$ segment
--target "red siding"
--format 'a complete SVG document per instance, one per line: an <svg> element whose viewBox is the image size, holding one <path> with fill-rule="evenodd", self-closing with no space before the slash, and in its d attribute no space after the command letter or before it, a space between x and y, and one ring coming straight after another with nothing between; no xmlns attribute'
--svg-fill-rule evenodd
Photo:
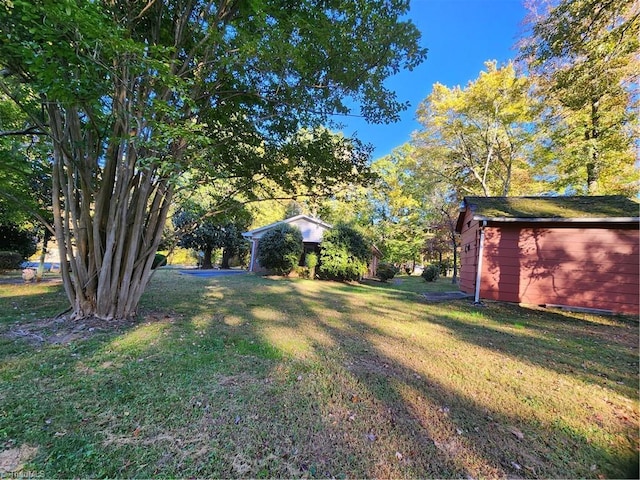
<svg viewBox="0 0 640 480"><path fill-rule="evenodd" d="M481 290L481 298L532 304L555 304L600 309L631 314L640 314L639 273L640 257L640 236L637 229L585 227L581 228L562 228L554 226L537 227L514 224L502 224L486 227Z"/></svg>
<svg viewBox="0 0 640 480"><path fill-rule="evenodd" d="M477 254L479 243L479 222L472 220L472 212L466 211L464 219L464 223L461 234L460 270L459 281L459 286L460 290L466 293L474 293L476 280L476 271L478 255Z"/></svg>

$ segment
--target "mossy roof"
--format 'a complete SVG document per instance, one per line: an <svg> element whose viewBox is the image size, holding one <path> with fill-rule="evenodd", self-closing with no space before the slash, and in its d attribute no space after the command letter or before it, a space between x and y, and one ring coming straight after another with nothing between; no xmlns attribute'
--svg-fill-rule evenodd
<svg viewBox="0 0 640 480"><path fill-rule="evenodd" d="M616 218L636 218L640 216L640 204L634 200L621 196L560 196L556 197L464 197L465 204L471 208L475 217L481 217L485 219L511 218L528 219L566 219L597 218L601 219Z"/></svg>

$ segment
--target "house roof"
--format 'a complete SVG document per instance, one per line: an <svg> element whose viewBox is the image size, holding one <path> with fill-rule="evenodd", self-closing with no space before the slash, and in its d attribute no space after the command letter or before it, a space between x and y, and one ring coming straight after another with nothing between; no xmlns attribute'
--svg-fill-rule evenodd
<svg viewBox="0 0 640 480"><path fill-rule="evenodd" d="M560 196L556 197L464 197L464 208L458 220L458 231L460 231L462 219L466 210L470 209L473 213L473 220L501 222L539 222L543 221L564 222L596 222L605 223L636 222L640 221L640 203L622 196Z"/></svg>
<svg viewBox="0 0 640 480"><path fill-rule="evenodd" d="M311 223L314 223L324 228L328 229L332 228L330 225L317 218L305 215L296 215L298 216L291 217L281 221L275 222L271 224L243 233L242 236L248 239L250 239L255 236L258 236L266 231L271 229L278 225L285 224L295 223L300 220L305 220Z"/></svg>

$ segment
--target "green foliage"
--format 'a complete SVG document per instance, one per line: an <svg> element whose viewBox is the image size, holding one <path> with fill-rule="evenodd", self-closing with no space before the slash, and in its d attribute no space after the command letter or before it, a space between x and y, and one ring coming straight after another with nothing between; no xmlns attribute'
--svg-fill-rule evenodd
<svg viewBox="0 0 640 480"><path fill-rule="evenodd" d="M377 270L377 277L381 279L384 282L393 278L398 273L398 269L392 264L388 263L379 263Z"/></svg>
<svg viewBox="0 0 640 480"><path fill-rule="evenodd" d="M318 257L316 253L312 252L308 253L305 257L305 266L309 268L311 270L315 269L318 264Z"/></svg>
<svg viewBox="0 0 640 480"><path fill-rule="evenodd" d="M426 266L421 275L424 279L424 280L428 282L432 282L436 280L439 276L440 272L440 268L439 265L433 264Z"/></svg>
<svg viewBox="0 0 640 480"><path fill-rule="evenodd" d="M175 247L171 252L166 251L160 252L167 257L168 264L173 265L182 265L189 266L197 264L197 258L193 250L179 247Z"/></svg>
<svg viewBox="0 0 640 480"><path fill-rule="evenodd" d="M439 275L444 276L446 276L448 272L451 268L451 262L449 261L444 260L433 264L438 267L439 271Z"/></svg>
<svg viewBox="0 0 640 480"><path fill-rule="evenodd" d="M22 263L24 259L20 253L12 251L0 251L0 271L9 270L16 270L20 268Z"/></svg>
<svg viewBox="0 0 640 480"><path fill-rule="evenodd" d="M316 268L319 262L318 255L314 252L309 252L305 257L305 266L307 270L307 278L314 279L316 274Z"/></svg>
<svg viewBox="0 0 640 480"><path fill-rule="evenodd" d="M262 1L214 2L171 0L149 2L72 0L48 1L0 0L0 89L26 114L27 127L42 130L52 156L54 201L65 208L55 218L60 248L69 259L74 276L64 267L61 272L73 317L132 318L151 274L148 261L158 249L164 224L183 174L191 169L198 171L197 183L219 180L244 201L255 200L258 182L273 181L292 196L300 187L311 193L328 193L345 182L360 182L367 178L370 149L357 139L333 134L326 128L335 114L348 114L353 106L370 122L392 122L408 106L385 87L385 80L402 69L411 69L423 61L427 51L420 47L420 34L415 25L403 18L409 7L409 1ZM17 153L25 153L30 146L16 143ZM115 268L101 268L104 262Z"/></svg>
<svg viewBox="0 0 640 480"><path fill-rule="evenodd" d="M212 255L215 249L224 249L222 268L229 268L229 259L235 255L242 255L246 250L246 242L242 236L242 232L246 230L251 221L251 215L239 202L226 199L226 207L219 212L212 212L218 202L216 198L201 192L196 199L182 202L181 209L173 215L173 225L179 239L178 245L184 247L202 251L204 255L202 268L212 268Z"/></svg>
<svg viewBox="0 0 640 480"><path fill-rule="evenodd" d="M283 223L271 229L262 236L258 244L258 249L257 256L260 266L268 270L272 270L279 275L288 275L299 263L300 258L303 252L303 239L302 234L298 228L289 224Z"/></svg>
<svg viewBox="0 0 640 480"><path fill-rule="evenodd" d="M486 70L464 88L456 87L450 88L438 83L433 86L432 92L420 106L416 115L424 127L413 141L418 148L417 155L424 168L430 171L431 175L449 183L456 192L488 196L503 196L534 193L529 161L531 156L530 145L533 137L532 124L540 107L531 90L531 83L527 77L518 76L512 63L500 68L495 61L485 63Z"/></svg>
<svg viewBox="0 0 640 480"><path fill-rule="evenodd" d="M4 224L0 226L0 250L17 252L26 260L36 252L36 238L32 232L20 228L14 224Z"/></svg>
<svg viewBox="0 0 640 480"><path fill-rule="evenodd" d="M13 92L28 105L26 111L0 90L0 133L11 132L7 135L0 135L0 223L7 222L21 225L29 223L33 225L37 220L52 223L51 202L51 183L50 144L36 136L43 131L37 128L24 128L29 122L29 107L40 109L39 103L36 96L28 92Z"/></svg>
<svg viewBox="0 0 640 480"><path fill-rule="evenodd" d="M376 245L383 250L385 258L390 262L399 264L407 262L415 261L419 254L428 225L428 215L425 215L425 207L432 203L423 201L425 192L415 188L419 177L411 168L414 162L414 149L407 144L394 150L391 154L380 159L375 162L372 169L377 175L377 179L375 187L371 193L370 200L374 207Z"/></svg>
<svg viewBox="0 0 640 480"><path fill-rule="evenodd" d="M297 266L293 268L293 272L296 274L295 275L301 278L309 279L313 277L311 277L311 272L309 268L305 266Z"/></svg>
<svg viewBox="0 0 640 480"><path fill-rule="evenodd" d="M321 248L319 274L322 278L338 280L359 280L367 271L367 262L370 257L370 246L361 233L355 229L344 224L338 224L324 234Z"/></svg>
<svg viewBox="0 0 640 480"><path fill-rule="evenodd" d="M638 116L637 73L640 69L640 22L638 18L638 4L636 0L556 0L546 5L540 5L527 37L522 44L521 52L536 83L546 108L537 129L544 135L535 156L537 168L544 172L549 183L556 191L591 195L612 194L636 195L640 176L636 166Z"/></svg>
<svg viewBox="0 0 640 480"><path fill-rule="evenodd" d="M152 266L152 269L155 269L159 267L167 265L167 258L164 254L156 253Z"/></svg>

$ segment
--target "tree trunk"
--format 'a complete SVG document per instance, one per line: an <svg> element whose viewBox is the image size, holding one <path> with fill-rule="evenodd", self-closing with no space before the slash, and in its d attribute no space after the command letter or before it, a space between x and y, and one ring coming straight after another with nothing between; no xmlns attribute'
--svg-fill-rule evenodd
<svg viewBox="0 0 640 480"><path fill-rule="evenodd" d="M140 151L135 148L134 139L123 133L129 131L127 121L115 120L113 139L103 152L99 139L92 139L90 130L81 128L83 113L74 108L51 104L48 109L53 142L53 156L52 171L54 224L61 262L61 273L65 290L72 308L71 319L94 317L106 320L135 317L141 296L151 276L153 263L171 201L172 189L168 181L158 173L159 165L150 164L142 168L137 165ZM100 168L100 184L94 182Z"/></svg>
<svg viewBox="0 0 640 480"><path fill-rule="evenodd" d="M230 250L224 247L223 252L221 264L221 268L225 269L229 269L229 263L232 255L231 254Z"/></svg>
<svg viewBox="0 0 640 480"><path fill-rule="evenodd" d="M212 261L212 254L213 250L212 247L208 246L204 248L203 253L203 257L201 269L211 269L213 268Z"/></svg>
<svg viewBox="0 0 640 480"><path fill-rule="evenodd" d="M36 282L42 281L44 273L44 267L47 250L48 242L51 237L51 234L45 226L44 230L42 251L40 256L39 263L36 274Z"/></svg>
<svg viewBox="0 0 640 480"><path fill-rule="evenodd" d="M590 128L586 131L585 135L588 146L588 158L586 167L587 173L587 190L589 195L597 195L599 192L599 180L601 168L599 154L599 150L598 146L600 122L599 103L599 99L593 99L591 103Z"/></svg>

